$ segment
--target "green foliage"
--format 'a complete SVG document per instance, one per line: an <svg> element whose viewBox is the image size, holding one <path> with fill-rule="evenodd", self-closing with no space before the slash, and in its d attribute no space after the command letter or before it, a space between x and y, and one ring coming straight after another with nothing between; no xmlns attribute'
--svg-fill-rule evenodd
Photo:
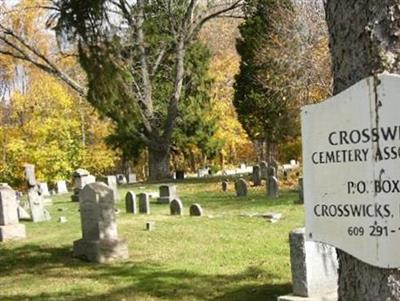
<svg viewBox="0 0 400 301"><path fill-rule="evenodd" d="M250 137L255 140L265 140L271 144L281 143L298 133L297 119L287 79L288 63L279 58L280 53L276 50L280 44L280 34L277 29L277 23L284 22L284 16L278 14L282 11L291 10L291 0L258 0L256 1L246 1L245 8L246 20L240 27L241 38L237 40L237 49L242 59L239 73L236 77L234 104L238 113L238 117Z"/></svg>

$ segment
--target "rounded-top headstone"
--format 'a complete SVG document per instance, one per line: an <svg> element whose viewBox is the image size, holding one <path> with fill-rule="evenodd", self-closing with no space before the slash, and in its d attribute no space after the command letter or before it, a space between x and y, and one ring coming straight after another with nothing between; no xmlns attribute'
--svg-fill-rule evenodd
<svg viewBox="0 0 400 301"><path fill-rule="evenodd" d="M183 213L183 205L181 200L179 199L173 199L170 204L170 214L173 215L182 215Z"/></svg>
<svg viewBox="0 0 400 301"><path fill-rule="evenodd" d="M203 212L202 208L199 204L195 203L197 204L192 204L190 207L190 216L203 216Z"/></svg>
<svg viewBox="0 0 400 301"><path fill-rule="evenodd" d="M225 192L228 190L228 182L227 181L223 181L222 184L222 191Z"/></svg>
<svg viewBox="0 0 400 301"><path fill-rule="evenodd" d="M247 196L247 183L244 179L240 178L235 182L236 195L239 197L246 196Z"/></svg>
<svg viewBox="0 0 400 301"><path fill-rule="evenodd" d="M126 211L127 213L131 213L136 214L137 212L136 200L136 196L134 192L130 191L128 191L125 197L125 201Z"/></svg>

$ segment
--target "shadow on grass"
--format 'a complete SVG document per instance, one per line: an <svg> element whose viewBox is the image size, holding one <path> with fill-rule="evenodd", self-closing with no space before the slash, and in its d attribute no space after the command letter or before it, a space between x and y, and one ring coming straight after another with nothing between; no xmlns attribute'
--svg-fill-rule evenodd
<svg viewBox="0 0 400 301"><path fill-rule="evenodd" d="M240 273L231 275L211 274L203 274L183 269L171 269L166 266L153 263L128 261L107 265L103 265L84 262L73 258L69 247L60 247L56 248L36 246L31 244L7 250L0 250L1 279L7 279L7 276L26 275L37 277L48 288L44 291L38 292L26 292L23 287L16 288L12 296L5 295L0 290L0 301L41 300L62 300L66 301L79 300L171 300L245 300L249 301L264 300L276 300L277 296L288 293L291 289L289 283L273 284L280 277L272 273L256 267L250 267ZM95 281L103 285L105 289L98 291L92 291L83 284L65 285L69 278L84 280ZM55 274L59 280L53 284Z"/></svg>

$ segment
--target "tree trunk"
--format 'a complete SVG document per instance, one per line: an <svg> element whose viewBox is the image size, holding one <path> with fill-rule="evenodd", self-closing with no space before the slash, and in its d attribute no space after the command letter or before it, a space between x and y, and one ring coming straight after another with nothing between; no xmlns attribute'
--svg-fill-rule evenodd
<svg viewBox="0 0 400 301"><path fill-rule="evenodd" d="M164 148L155 149L149 148L149 180L161 180L171 178L170 167L170 157L169 148L168 147Z"/></svg>
<svg viewBox="0 0 400 301"><path fill-rule="evenodd" d="M327 22L329 29L334 81L334 95L365 78L386 71L393 73L400 73L399 55L400 51L400 0L327 0L325 5ZM338 291L339 301L381 301L400 300L400 271L396 269L382 269L371 266L360 261L342 251L338 250L339 266L339 287Z"/></svg>

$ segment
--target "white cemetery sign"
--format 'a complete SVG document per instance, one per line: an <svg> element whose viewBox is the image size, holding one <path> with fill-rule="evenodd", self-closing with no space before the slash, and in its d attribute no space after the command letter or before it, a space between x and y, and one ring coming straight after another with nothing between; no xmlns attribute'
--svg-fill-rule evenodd
<svg viewBox="0 0 400 301"><path fill-rule="evenodd" d="M306 212L306 231L307 239L329 244L343 250L368 264L383 268L400 268L400 258L398 251L400 244L400 76L384 74L374 78L366 78L345 91L320 104L305 106L302 111L303 156L304 164L304 188Z"/></svg>

